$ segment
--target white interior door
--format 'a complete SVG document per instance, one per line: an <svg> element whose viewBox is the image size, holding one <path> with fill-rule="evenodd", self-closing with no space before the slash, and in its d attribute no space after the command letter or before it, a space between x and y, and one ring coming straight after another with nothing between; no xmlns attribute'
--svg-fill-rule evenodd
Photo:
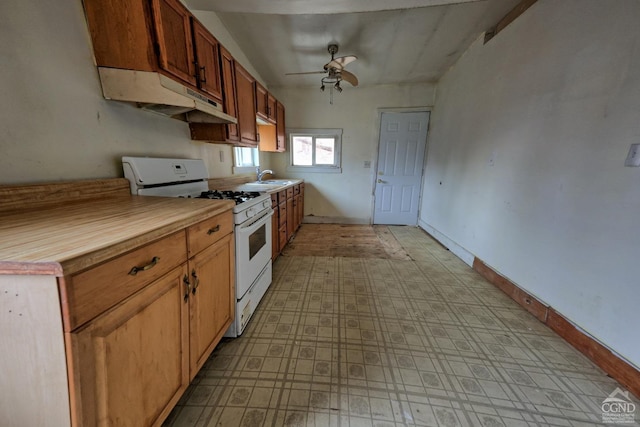
<svg viewBox="0 0 640 427"><path fill-rule="evenodd" d="M426 142L429 116L429 112L383 112L381 119L377 172L374 195L375 203L373 223L377 224L410 225L417 225L420 192L426 146Z"/></svg>

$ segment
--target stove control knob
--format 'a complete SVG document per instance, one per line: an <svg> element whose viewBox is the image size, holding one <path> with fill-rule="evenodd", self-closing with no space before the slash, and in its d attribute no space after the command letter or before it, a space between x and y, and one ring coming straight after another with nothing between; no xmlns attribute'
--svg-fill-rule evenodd
<svg viewBox="0 0 640 427"><path fill-rule="evenodd" d="M254 212L255 212L253 208L250 208L245 211L246 213L246 217L249 218L253 217L254 216Z"/></svg>

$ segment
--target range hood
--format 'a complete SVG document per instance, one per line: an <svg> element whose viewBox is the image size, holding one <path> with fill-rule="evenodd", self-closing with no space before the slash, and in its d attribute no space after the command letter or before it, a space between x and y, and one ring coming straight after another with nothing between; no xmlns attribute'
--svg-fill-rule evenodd
<svg viewBox="0 0 640 427"><path fill-rule="evenodd" d="M224 113L221 106L217 102L213 101L172 79L156 72L139 71L104 67L98 67L104 98L135 103L140 108L174 118L180 118L185 117L187 122L233 124L237 123L237 119Z"/></svg>

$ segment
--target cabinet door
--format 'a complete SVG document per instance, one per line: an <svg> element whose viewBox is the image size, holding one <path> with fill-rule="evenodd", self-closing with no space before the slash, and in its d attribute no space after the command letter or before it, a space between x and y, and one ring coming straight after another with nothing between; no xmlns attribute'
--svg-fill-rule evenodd
<svg viewBox="0 0 640 427"><path fill-rule="evenodd" d="M286 207L287 215L287 242L291 238L295 231L294 226L294 199L292 195L291 197L287 198L287 209Z"/></svg>
<svg viewBox="0 0 640 427"><path fill-rule="evenodd" d="M146 71L157 71L157 62L155 47L155 39L150 22L150 3L146 1L116 0L83 0L85 13L92 40L93 52L98 66Z"/></svg>
<svg viewBox="0 0 640 427"><path fill-rule="evenodd" d="M224 101L224 112L234 117L237 117L236 90L234 60L230 53L220 45L220 52L222 72L223 95ZM230 141L239 141L238 127L237 124L226 124L227 134L227 139Z"/></svg>
<svg viewBox="0 0 640 427"><path fill-rule="evenodd" d="M265 120L268 120L269 116L268 114L267 97L268 95L266 90L260 83L256 81L255 84L256 109L256 115Z"/></svg>
<svg viewBox="0 0 640 427"><path fill-rule="evenodd" d="M299 228L300 222L300 214L299 216L300 208L300 200L299 202L300 197L298 193L297 195L294 196L294 218L293 220L294 224L293 228L295 232Z"/></svg>
<svg viewBox="0 0 640 427"><path fill-rule="evenodd" d="M195 64L193 52L190 13L178 0L153 0L153 15L159 49L159 64L161 68L193 86L196 86Z"/></svg>
<svg viewBox="0 0 640 427"><path fill-rule="evenodd" d="M276 150L280 152L286 151L285 111L284 105L277 101L276 104Z"/></svg>
<svg viewBox="0 0 640 427"><path fill-rule="evenodd" d="M298 227L302 224L304 216L304 183L300 183L300 190L298 202Z"/></svg>
<svg viewBox="0 0 640 427"><path fill-rule="evenodd" d="M278 213L279 221L279 228L283 226L287 227L286 226L287 220L287 206L286 199L283 199L283 202L279 204L278 210L279 214Z"/></svg>
<svg viewBox="0 0 640 427"><path fill-rule="evenodd" d="M278 211L277 206L274 210L274 214L272 217L272 261L276 259L279 254L280 249L279 240L279 226Z"/></svg>
<svg viewBox="0 0 640 427"><path fill-rule="evenodd" d="M282 252L287 244L288 240L287 235L287 228L286 224L282 226L281 226L279 230L280 239L279 244L279 248L281 252Z"/></svg>
<svg viewBox="0 0 640 427"><path fill-rule="evenodd" d="M190 379L192 379L205 362L230 325L234 317L235 300L234 273L234 247L233 234L229 234L213 245L198 254L189 260L189 272L191 285L190 306Z"/></svg>
<svg viewBox="0 0 640 427"><path fill-rule="evenodd" d="M197 67L198 85L200 89L210 95L219 102L222 102L222 93L220 69L219 43L197 20L193 20L193 29Z"/></svg>
<svg viewBox="0 0 640 427"><path fill-rule="evenodd" d="M236 84L238 120L240 138L240 142L244 143L251 146L257 147L258 137L256 119L256 107L254 91L254 87L255 79L241 66L236 61L235 66L235 72Z"/></svg>
<svg viewBox="0 0 640 427"><path fill-rule="evenodd" d="M185 293L186 265L183 264L155 281L140 291L70 335L72 356L71 361L71 394L77 413L73 415L79 425L92 425L145 426L162 423L189 384L188 337L188 306Z"/></svg>
<svg viewBox="0 0 640 427"><path fill-rule="evenodd" d="M267 104L266 108L268 117L268 121L275 124L277 119L276 116L277 111L276 110L276 102L277 104L275 97L269 93L267 95Z"/></svg>

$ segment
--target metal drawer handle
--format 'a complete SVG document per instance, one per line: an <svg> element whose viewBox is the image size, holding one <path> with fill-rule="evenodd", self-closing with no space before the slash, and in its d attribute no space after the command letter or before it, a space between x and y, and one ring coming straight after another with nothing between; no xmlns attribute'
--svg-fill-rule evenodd
<svg viewBox="0 0 640 427"><path fill-rule="evenodd" d="M220 226L219 224L214 227L208 230L207 234L210 235L214 233L219 231L220 230Z"/></svg>
<svg viewBox="0 0 640 427"><path fill-rule="evenodd" d="M145 265L141 267L135 266L130 270L128 274L134 276L139 272L142 271L146 271L152 268L157 264L160 259L159 257L155 256L154 256L149 264Z"/></svg>
<svg viewBox="0 0 640 427"><path fill-rule="evenodd" d="M191 275L193 279L192 294L195 294L197 289L199 285L199 279L195 270L196 269L192 269Z"/></svg>
<svg viewBox="0 0 640 427"><path fill-rule="evenodd" d="M185 286L184 302L187 302L189 298L190 289L191 287L188 276L185 274L183 278L183 282Z"/></svg>
<svg viewBox="0 0 640 427"><path fill-rule="evenodd" d="M204 66L201 66L200 69L201 73L200 74L200 82L202 83L206 83L206 70Z"/></svg>

